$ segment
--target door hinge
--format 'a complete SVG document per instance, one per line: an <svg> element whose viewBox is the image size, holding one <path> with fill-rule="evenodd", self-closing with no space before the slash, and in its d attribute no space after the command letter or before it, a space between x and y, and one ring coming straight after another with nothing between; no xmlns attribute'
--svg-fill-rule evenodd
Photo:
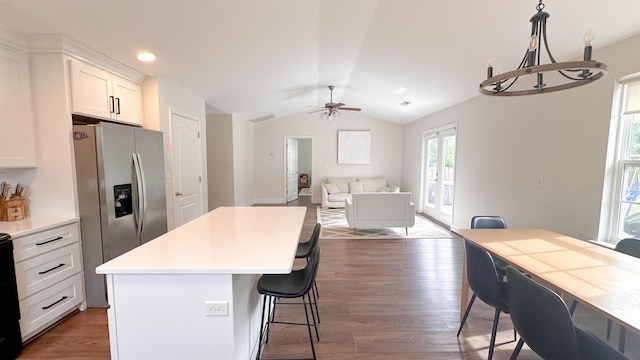
<svg viewBox="0 0 640 360"><path fill-rule="evenodd" d="M199 130L197 133L197 137L200 138L200 133Z"/></svg>
<svg viewBox="0 0 640 360"><path fill-rule="evenodd" d="M201 184L202 180L201 176L199 176L199 177L199 181Z"/></svg>

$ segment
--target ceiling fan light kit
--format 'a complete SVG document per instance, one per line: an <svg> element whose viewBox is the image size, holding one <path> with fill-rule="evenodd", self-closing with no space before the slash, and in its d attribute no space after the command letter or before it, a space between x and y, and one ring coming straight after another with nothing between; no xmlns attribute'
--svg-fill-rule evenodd
<svg viewBox="0 0 640 360"><path fill-rule="evenodd" d="M328 120L330 126L335 120L335 119L340 117L340 110L353 111L361 111L361 108L347 107L343 107L347 104L341 103L333 103L332 94L336 86L330 85L328 87L330 91L330 102L325 104L321 109L315 110L308 113L313 113L321 111L320 118L324 120Z"/></svg>
<svg viewBox="0 0 640 360"><path fill-rule="evenodd" d="M530 19L532 25L529 46L520 64L516 70L493 75L493 66L490 58L487 70L487 79L480 84L479 89L482 94L493 96L512 96L531 95L551 92L568 89L588 84L606 76L607 68L606 64L591 59L593 35L589 30L585 35L584 39L585 47L582 61L556 62L551 53L548 46L546 33L546 24L549 13L542 11L544 7L543 1L539 0L539 4L535 7L538 12ZM530 87L514 87L515 83L522 77L532 79L534 84ZM544 49L551 63L541 65L541 55ZM548 85L544 82L549 80L555 80Z"/></svg>

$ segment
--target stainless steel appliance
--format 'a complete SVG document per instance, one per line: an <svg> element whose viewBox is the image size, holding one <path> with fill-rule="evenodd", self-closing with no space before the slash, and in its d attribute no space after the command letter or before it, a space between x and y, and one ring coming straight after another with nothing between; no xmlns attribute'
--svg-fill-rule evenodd
<svg viewBox="0 0 640 360"><path fill-rule="evenodd" d="M100 123L92 125L74 125L74 136L77 179L87 303L89 307L107 307L105 279L103 275L97 275L94 270L97 266L163 234L167 231L167 222L162 133L155 131L129 126L110 123Z"/></svg>

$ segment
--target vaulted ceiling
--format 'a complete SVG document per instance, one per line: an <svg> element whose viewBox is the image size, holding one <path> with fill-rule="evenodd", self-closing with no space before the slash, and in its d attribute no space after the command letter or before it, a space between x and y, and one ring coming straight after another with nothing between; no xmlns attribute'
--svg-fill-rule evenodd
<svg viewBox="0 0 640 360"><path fill-rule="evenodd" d="M529 43L530 22L538 1L530 0L130 0L0 0L0 25L16 32L27 34L61 34L145 74L160 76L204 98L211 112L229 113L246 120L257 120L306 112L329 101L328 85L335 85L334 101L361 108L364 115L403 124L461 102L478 95L478 85L486 76L487 59L491 56L495 67L511 70L516 67ZM585 31L590 28L595 35L594 49L640 33L640 0L548 0L545 10L551 15L548 21L548 40L555 59L562 61L581 56ZM140 63L135 56L142 49L152 51L158 58L152 63ZM395 93L401 88L407 89L402 95ZM400 106L402 101L410 102L409 106Z"/></svg>

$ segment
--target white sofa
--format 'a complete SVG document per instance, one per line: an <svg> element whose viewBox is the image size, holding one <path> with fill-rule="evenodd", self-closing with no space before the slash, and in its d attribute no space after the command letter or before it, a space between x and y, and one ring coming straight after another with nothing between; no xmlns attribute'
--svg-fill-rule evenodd
<svg viewBox="0 0 640 360"><path fill-rule="evenodd" d="M322 202L321 204L323 208L341 208L345 206L345 199L351 199L353 193L364 192L399 192L399 187L394 184L388 183L384 177L368 178L332 177L327 179L321 185Z"/></svg>
<svg viewBox="0 0 640 360"><path fill-rule="evenodd" d="M352 194L352 199L345 199L345 215L350 228L354 228L354 232L359 228L405 227L405 231L408 235L408 228L415 224L415 205L411 202L411 192L399 192L395 193L358 193Z"/></svg>

